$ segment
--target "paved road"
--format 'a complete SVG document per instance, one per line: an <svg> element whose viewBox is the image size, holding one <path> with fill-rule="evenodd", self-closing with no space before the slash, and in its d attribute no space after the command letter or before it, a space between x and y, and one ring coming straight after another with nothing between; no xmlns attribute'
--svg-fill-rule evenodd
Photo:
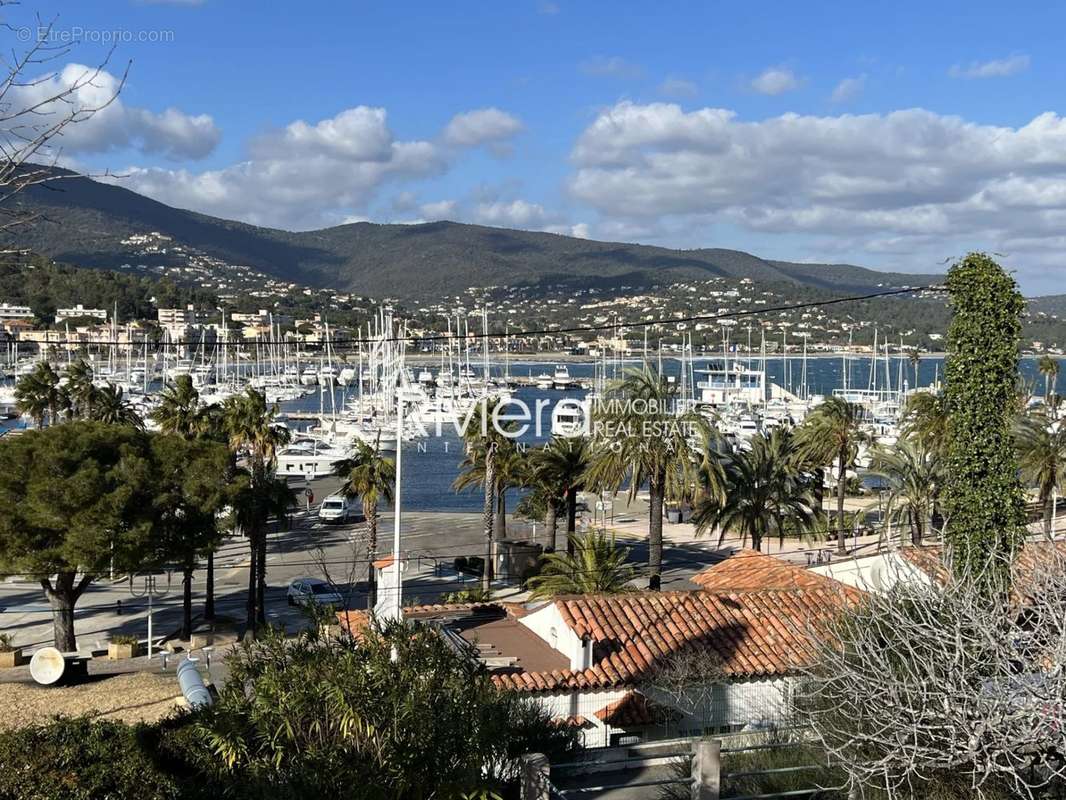
<svg viewBox="0 0 1066 800"><path fill-rule="evenodd" d="M319 522L314 514L301 511L292 519L292 529L268 535L268 620L291 628L304 623L304 615L286 605L285 594L289 582L296 577L328 577L343 588L352 608L366 607L365 586L367 575L366 523L330 525ZM405 602L436 602L444 594L470 584L471 578L457 575L450 566L457 555L483 555L484 549L480 513L419 512L403 513L402 549L408 559L404 590ZM121 577L113 581L104 578L91 585L77 604L75 622L81 650L103 648L110 635L121 633L147 638L148 600L133 593L129 579ZM0 629L10 633L18 646L33 648L52 642L52 615L38 583L15 581L0 584ZM242 538L228 539L216 555L216 606L218 614L236 621L243 620L248 576L247 542ZM677 588L688 586L687 577L720 558L710 541L678 541L666 550L665 585ZM180 575L158 577L160 596L153 601L153 625L155 638L177 631L181 617ZM631 561L646 562L646 542L635 537L642 526L634 524L632 533L623 530L619 541L632 546ZM519 521L508 520L508 537L544 540L544 530ZM379 522L379 555L392 553L393 516L386 512ZM202 609L205 574L202 569L194 573L193 592L195 614ZM315 486L316 500L325 497L330 486ZM144 578L136 578L132 589L142 588ZM512 597L517 590L512 588L503 595Z"/></svg>

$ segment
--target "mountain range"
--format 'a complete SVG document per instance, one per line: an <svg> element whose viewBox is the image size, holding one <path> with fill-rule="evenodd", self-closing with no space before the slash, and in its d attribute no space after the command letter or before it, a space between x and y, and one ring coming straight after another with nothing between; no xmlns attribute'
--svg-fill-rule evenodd
<svg viewBox="0 0 1066 800"><path fill-rule="evenodd" d="M815 288L846 294L939 283L943 276L882 272L846 264L817 264L767 260L742 251L723 249L677 250L645 245L594 241L553 234L442 221L422 224L381 224L361 222L302 232L261 227L171 207L119 186L65 173L60 180L28 188L14 200L36 219L5 242L75 265L113 269L136 261L132 248L121 241L133 234L163 233L178 243L231 263L247 265L282 279L374 297L420 300L454 295L471 286L505 286L571 285L578 287L662 284L719 277Z"/></svg>

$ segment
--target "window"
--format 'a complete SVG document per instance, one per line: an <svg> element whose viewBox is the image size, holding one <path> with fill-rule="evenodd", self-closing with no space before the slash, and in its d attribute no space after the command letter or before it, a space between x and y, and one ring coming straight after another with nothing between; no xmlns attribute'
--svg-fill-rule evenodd
<svg viewBox="0 0 1066 800"><path fill-rule="evenodd" d="M558 634L557 630L553 625L549 632L549 640L551 645L553 649L558 649Z"/></svg>

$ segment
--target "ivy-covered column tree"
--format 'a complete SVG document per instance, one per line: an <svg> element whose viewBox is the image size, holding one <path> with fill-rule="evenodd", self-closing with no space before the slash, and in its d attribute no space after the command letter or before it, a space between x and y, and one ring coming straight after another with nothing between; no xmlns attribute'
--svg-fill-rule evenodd
<svg viewBox="0 0 1066 800"><path fill-rule="evenodd" d="M1012 429L1017 400L1020 317L1025 304L1015 282L994 260L982 253L971 253L948 270L947 284L953 316L948 332L945 397L948 411L946 479L942 494L946 539L956 575L987 578L1003 576L1024 534L1024 495L1019 481Z"/></svg>

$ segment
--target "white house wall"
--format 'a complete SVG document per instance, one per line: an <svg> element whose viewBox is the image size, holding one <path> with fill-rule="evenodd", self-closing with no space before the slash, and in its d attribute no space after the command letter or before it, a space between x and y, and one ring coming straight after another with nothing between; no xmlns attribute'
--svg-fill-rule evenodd
<svg viewBox="0 0 1066 800"><path fill-rule="evenodd" d="M810 571L836 580L847 585L869 592L883 592L905 581L928 585L931 580L927 574L902 557L896 552L887 552L863 557L836 561L811 567Z"/></svg>
<svg viewBox="0 0 1066 800"><path fill-rule="evenodd" d="M717 684L706 690L693 691L679 702L674 698L645 687L642 691L654 702L677 709L682 715L679 720L643 731L647 738L665 738L681 735L701 735L707 732L721 732L762 729L786 724L790 715L793 679L778 679L742 681ZM639 731L605 725L596 715L602 708L623 698L632 689L618 688L607 690L536 694L532 696L552 718L584 717L589 725L582 731L584 747L600 747L609 745L612 734Z"/></svg>

